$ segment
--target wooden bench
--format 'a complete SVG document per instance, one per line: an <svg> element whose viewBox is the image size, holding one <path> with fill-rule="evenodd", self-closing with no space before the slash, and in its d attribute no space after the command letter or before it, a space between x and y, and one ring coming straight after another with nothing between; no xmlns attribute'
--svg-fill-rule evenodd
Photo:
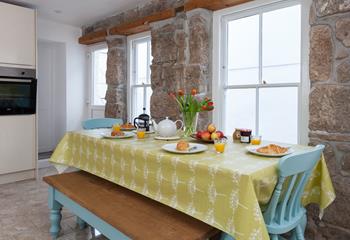
<svg viewBox="0 0 350 240"><path fill-rule="evenodd" d="M114 240L131 239L147 239L154 240L181 239L185 240L206 239L219 234L219 230L172 208L157 202L132 191L90 174L82 171L76 172L44 177L44 181L49 184L49 206L51 210L50 217L51 224L50 233L53 239L57 238L60 230L61 210L63 206L67 208L73 213L78 216L78 223L82 228L85 222L97 229L104 235L110 239Z"/></svg>

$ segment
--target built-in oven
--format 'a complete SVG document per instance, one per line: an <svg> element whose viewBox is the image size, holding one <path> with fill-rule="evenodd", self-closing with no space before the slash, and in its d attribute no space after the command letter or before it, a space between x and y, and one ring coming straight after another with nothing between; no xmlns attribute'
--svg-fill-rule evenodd
<svg viewBox="0 0 350 240"><path fill-rule="evenodd" d="M0 115L11 115L32 114L36 114L36 106L37 84L36 75L35 70L31 69L12 68L4 67L0 67Z"/></svg>

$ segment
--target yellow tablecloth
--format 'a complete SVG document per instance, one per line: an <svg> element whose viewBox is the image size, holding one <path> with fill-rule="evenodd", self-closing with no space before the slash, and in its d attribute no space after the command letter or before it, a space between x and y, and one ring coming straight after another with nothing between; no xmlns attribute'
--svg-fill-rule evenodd
<svg viewBox="0 0 350 240"><path fill-rule="evenodd" d="M259 204L267 204L277 181L277 168L278 158L268 158L255 156L247 153L245 149L246 145L229 143L224 154L216 154L211 144L207 152L193 155L178 155L165 152L160 147L167 142L155 140L151 137L143 140L132 139L116 140L101 139L98 131L87 131L83 132L71 132L66 134L59 144L52 157L51 162L75 167L88 172L135 191L190 215L234 236L237 240L260 239L269 239ZM325 160L321 158L306 188L303 198L303 204L312 203L318 203L322 211L334 200L335 195ZM297 151L305 150L309 147L299 146L292 146Z"/></svg>

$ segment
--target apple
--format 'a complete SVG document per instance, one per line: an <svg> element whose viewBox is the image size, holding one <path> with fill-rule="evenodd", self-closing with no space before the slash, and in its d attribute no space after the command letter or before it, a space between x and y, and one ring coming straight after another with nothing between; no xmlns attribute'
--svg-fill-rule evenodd
<svg viewBox="0 0 350 240"><path fill-rule="evenodd" d="M224 133L221 131L216 131L217 136L218 135L220 139L224 137Z"/></svg>
<svg viewBox="0 0 350 240"><path fill-rule="evenodd" d="M212 123L208 125L207 130L210 132L208 133L212 133L216 131L216 128L214 124Z"/></svg>
<svg viewBox="0 0 350 240"><path fill-rule="evenodd" d="M202 131L198 131L196 134L196 138L201 139L202 137Z"/></svg>
<svg viewBox="0 0 350 240"><path fill-rule="evenodd" d="M217 132L213 132L212 134L211 132L211 139L213 140L221 138L220 137L218 133Z"/></svg>
<svg viewBox="0 0 350 240"><path fill-rule="evenodd" d="M211 136L210 132L206 131L204 131L203 133L202 131L201 138L204 140L209 141L211 138Z"/></svg>

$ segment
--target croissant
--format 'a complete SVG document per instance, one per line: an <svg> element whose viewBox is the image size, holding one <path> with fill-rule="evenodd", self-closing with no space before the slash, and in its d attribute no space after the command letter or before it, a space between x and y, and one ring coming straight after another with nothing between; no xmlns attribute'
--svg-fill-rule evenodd
<svg viewBox="0 0 350 240"><path fill-rule="evenodd" d="M256 151L260 153L269 154L280 154L284 153L288 151L288 148L282 147L278 145L274 144L269 144L269 145L262 147L258 148Z"/></svg>

